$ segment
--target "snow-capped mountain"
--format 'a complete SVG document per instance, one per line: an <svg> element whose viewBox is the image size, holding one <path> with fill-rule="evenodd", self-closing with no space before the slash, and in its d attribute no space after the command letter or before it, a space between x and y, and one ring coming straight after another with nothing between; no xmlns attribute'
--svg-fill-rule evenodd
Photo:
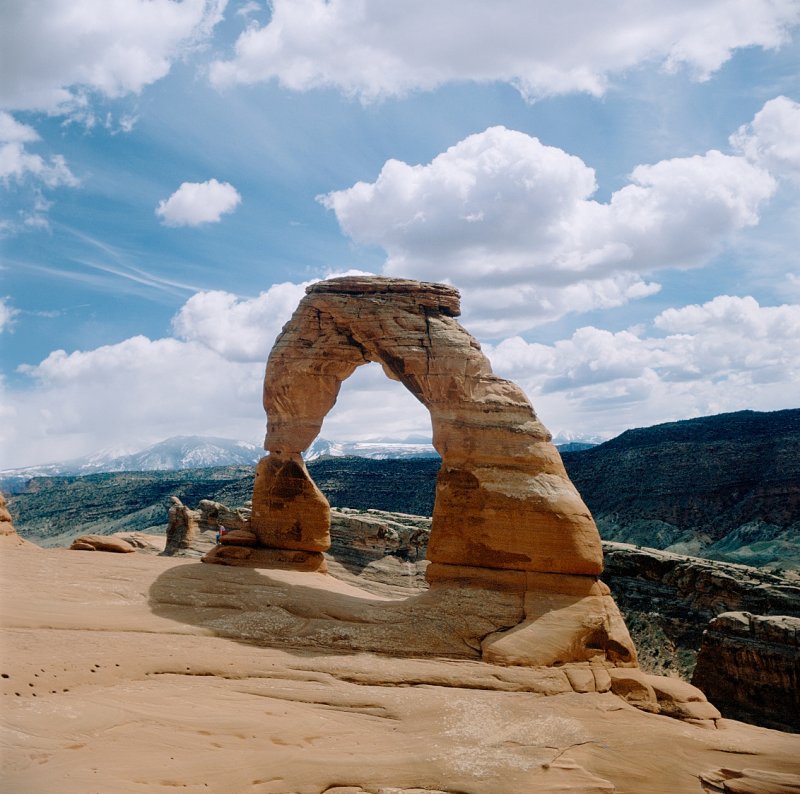
<svg viewBox="0 0 800 794"><path fill-rule="evenodd" d="M555 434L551 442L561 451L577 451L599 445L609 439L596 435L584 435L563 431Z"/></svg>
<svg viewBox="0 0 800 794"><path fill-rule="evenodd" d="M101 472L173 470L234 465L253 465L264 455L264 450L254 444L222 438L194 436L175 436L136 452L116 450L104 450L70 461L0 471L0 478L4 481L14 479L29 479L34 477L68 475L83 475Z"/></svg>
<svg viewBox="0 0 800 794"><path fill-rule="evenodd" d="M349 456L376 459L389 459L427 457L438 457L438 454L429 441L422 439L390 440L339 442L318 438L306 451L303 456L306 461L310 461L323 457L342 457Z"/></svg>

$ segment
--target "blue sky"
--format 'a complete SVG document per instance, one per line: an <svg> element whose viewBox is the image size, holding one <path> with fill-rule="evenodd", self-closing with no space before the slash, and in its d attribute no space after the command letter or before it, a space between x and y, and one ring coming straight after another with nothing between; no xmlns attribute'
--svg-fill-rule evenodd
<svg viewBox="0 0 800 794"><path fill-rule="evenodd" d="M550 431L568 436L607 438L629 427L730 410L798 407L800 394L800 1L722 0L625 3L439 2L170 0L11 0L0 7L0 193L0 337L2 368L0 466L7 468L64 459L106 448L134 449L175 434L223 435L259 443L265 426L259 391L267 352L309 281L351 270L449 282L462 289L463 324L480 339L497 372L522 384ZM428 416L401 387L366 367L347 382L322 434L337 441L428 433Z"/></svg>

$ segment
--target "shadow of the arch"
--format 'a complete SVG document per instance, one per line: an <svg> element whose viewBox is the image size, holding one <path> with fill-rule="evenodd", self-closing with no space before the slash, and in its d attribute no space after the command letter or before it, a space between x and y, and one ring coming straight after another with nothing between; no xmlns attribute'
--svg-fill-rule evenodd
<svg viewBox="0 0 800 794"><path fill-rule="evenodd" d="M537 593L507 587L465 586L454 581L403 599L374 595L325 574L189 563L169 568L156 579L149 590L149 608L160 617L198 628L204 633L251 645L308 651L344 653L363 652L400 657L439 657L482 660L512 665L541 666L594 661L603 664L636 664L616 635L618 630L627 631L609 618L605 594L584 590L567 593L542 590Z"/></svg>
<svg viewBox="0 0 800 794"><path fill-rule="evenodd" d="M154 615L200 629L210 634L251 645L337 652L367 652L397 656L422 657L481 658L481 642L487 635L513 627L524 618L521 594L466 588L442 588L399 599L375 595L323 574L190 563L178 565L163 572L151 585L148 595L150 608Z"/></svg>

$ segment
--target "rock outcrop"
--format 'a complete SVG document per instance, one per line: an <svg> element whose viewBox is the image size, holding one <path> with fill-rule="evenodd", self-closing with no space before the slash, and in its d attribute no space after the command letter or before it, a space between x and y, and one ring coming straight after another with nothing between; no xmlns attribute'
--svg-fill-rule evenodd
<svg viewBox="0 0 800 794"><path fill-rule="evenodd" d="M746 565L718 562L631 545L604 541L605 567L602 579L609 585L629 627L637 640L637 646L644 665L652 671L675 673L691 676L697 652L709 621L724 612L742 610L761 615L792 615L800 617L800 585L785 578Z"/></svg>
<svg viewBox="0 0 800 794"><path fill-rule="evenodd" d="M74 540L70 547L71 550L92 551L100 551L116 553L131 553L136 551L136 547L130 543L123 539L111 536L95 535L90 534L80 536Z"/></svg>
<svg viewBox="0 0 800 794"><path fill-rule="evenodd" d="M14 549L0 556L1 699L3 714L3 790L17 794L168 791L277 794L418 794L436 792L475 794L701 793L700 775L714 783L727 779L727 791L787 792L800 770L800 737L726 720L701 720L702 725L664 717L682 702L688 709L707 708L691 688L668 693L661 682L630 680L636 669L608 669L589 663L543 668L496 666L480 660L479 640L489 614L482 590L432 590L429 610L413 598L385 599L325 576L287 571L200 565L196 559L138 554L85 555L47 548L35 554ZM488 605L494 611L503 601L496 590Z"/></svg>
<svg viewBox="0 0 800 794"><path fill-rule="evenodd" d="M5 548L15 548L19 547L38 548L36 545L22 538L18 535L12 522L12 517L8 509L5 496L0 492L0 547Z"/></svg>
<svg viewBox="0 0 800 794"><path fill-rule="evenodd" d="M726 716L784 730L800 731L800 617L753 615L747 612L727 612L711 621L704 635L692 682L702 688Z"/></svg>
<svg viewBox="0 0 800 794"><path fill-rule="evenodd" d="M208 499L203 499L198 504L198 528L201 532L205 531L218 532L223 529L230 530L249 530L249 523L251 512L251 502L247 502L241 507L233 509L220 502Z"/></svg>
<svg viewBox="0 0 800 794"><path fill-rule="evenodd" d="M587 508L570 482L549 435L518 386L494 375L477 342L454 320L460 312L458 291L448 286L399 280L355 277L323 281L309 287L306 296L276 342L268 362L263 399L268 416L267 450L270 454L259 466L254 493L253 529L265 545L322 550L328 547L326 502L309 478L299 454L313 442L345 379L359 366L371 361L379 363L390 378L400 381L431 413L434 447L442 455L428 556L433 564L597 576L603 565L598 533Z"/></svg>
<svg viewBox="0 0 800 794"><path fill-rule="evenodd" d="M800 794L800 775L760 769L747 768L741 769L720 768L699 774L699 778L703 789L706 794L715 794L719 792L725 792L731 794Z"/></svg>
<svg viewBox="0 0 800 794"><path fill-rule="evenodd" d="M311 477L300 454L312 444L344 381L362 364L378 362L388 377L402 383L430 411L434 446L443 459L437 480L426 575L433 589L470 587L505 593L520 604L522 618L509 630L490 632L482 644L485 658L508 664L551 664L598 659L621 665L635 665L635 651L607 587L596 579L602 569L602 550L595 522L568 477L550 436L519 386L494 375L478 343L455 319L460 312L458 291L446 285L385 278L346 277L313 284L276 341L267 363L263 399L268 418L265 448L269 453L257 466L249 531L223 540L203 561L223 564L300 567L304 570L325 570L324 552L330 547L330 507Z"/></svg>
<svg viewBox="0 0 800 794"><path fill-rule="evenodd" d="M168 525L166 533L167 539L163 555L172 556L180 550L189 548L197 535L199 515L198 511L191 510L176 496L170 497L171 503L168 513Z"/></svg>
<svg viewBox="0 0 800 794"><path fill-rule="evenodd" d="M6 500L2 493L0 493L0 535L4 536L15 535L16 531L13 525L11 516L8 510Z"/></svg>

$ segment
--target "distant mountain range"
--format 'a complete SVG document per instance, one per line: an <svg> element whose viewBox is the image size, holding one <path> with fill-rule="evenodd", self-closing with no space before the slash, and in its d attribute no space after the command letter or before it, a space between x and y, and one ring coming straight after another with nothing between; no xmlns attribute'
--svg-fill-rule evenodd
<svg viewBox="0 0 800 794"><path fill-rule="evenodd" d="M193 436L175 436L136 452L113 450L102 450L91 455L63 462L12 469L0 470L0 489L8 493L16 493L29 480L36 477L69 476L82 476L95 473L133 471L176 471L192 469L255 464L265 454L262 447L247 442L215 437ZM307 462L323 458L358 457L377 460L440 457L428 439L411 437L403 440L387 439L371 441L333 441L322 438L317 438L303 455ZM568 440L561 444L557 438L556 443L561 451L578 451L595 446L591 441Z"/></svg>
<svg viewBox="0 0 800 794"><path fill-rule="evenodd" d="M175 436L133 453L110 450L102 450L91 455L63 462L13 469L0 470L0 488L9 493L15 493L29 480L36 477L71 476L82 476L98 473L133 471L166 471L255 464L264 454L263 448L250 443L215 437L189 436Z"/></svg>
<svg viewBox="0 0 800 794"><path fill-rule="evenodd" d="M304 458L308 462L322 458L358 457L378 460L428 457L439 458L438 454L429 441L423 439L417 440L393 441L376 441L336 442L318 437L304 454Z"/></svg>
<svg viewBox="0 0 800 794"><path fill-rule="evenodd" d="M603 538L716 559L760 566L783 560L800 568L800 408L770 412L742 411L633 429L585 452L562 454L569 475L592 512Z"/></svg>

